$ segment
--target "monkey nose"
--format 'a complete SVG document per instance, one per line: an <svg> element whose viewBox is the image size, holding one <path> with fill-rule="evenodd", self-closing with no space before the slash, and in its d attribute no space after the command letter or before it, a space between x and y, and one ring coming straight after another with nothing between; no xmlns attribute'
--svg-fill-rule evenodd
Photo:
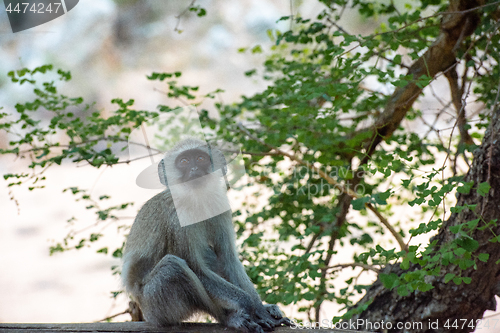
<svg viewBox="0 0 500 333"><path fill-rule="evenodd" d="M192 168L189 175L190 179L194 179L203 176L204 174L200 169L196 167L197 168Z"/></svg>

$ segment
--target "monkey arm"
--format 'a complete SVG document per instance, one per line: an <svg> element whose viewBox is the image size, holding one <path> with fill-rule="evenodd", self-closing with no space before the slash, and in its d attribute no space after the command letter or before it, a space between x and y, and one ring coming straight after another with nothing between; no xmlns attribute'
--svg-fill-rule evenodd
<svg viewBox="0 0 500 333"><path fill-rule="evenodd" d="M251 297L247 292L226 280L211 270L204 270L197 275L209 295L213 300L227 310L241 310L249 315L253 315L254 311Z"/></svg>
<svg viewBox="0 0 500 333"><path fill-rule="evenodd" d="M236 250L226 249L221 252L219 260L220 262L224 262L223 273L229 282L239 287L248 294L251 300L253 309L254 319L259 325L266 329L271 329L274 327L281 326L281 324L290 325L289 319L284 316L276 305L264 305L261 300L253 284L247 274L242 263L239 259Z"/></svg>
<svg viewBox="0 0 500 333"><path fill-rule="evenodd" d="M216 268L221 266L214 261L217 259L212 249L209 248L204 251L204 260L194 261L189 261L188 264L200 282L211 301L215 306L219 315L215 315L216 319L224 325L246 332L263 333L262 327L267 328L272 328L268 325L261 325L256 319L254 313L254 309L251 297L243 290L220 275L221 271ZM200 258L201 253L197 253L192 257Z"/></svg>
<svg viewBox="0 0 500 333"><path fill-rule="evenodd" d="M235 249L226 249L221 251L220 256L220 261L225 263L224 267L222 268L224 276L233 284L239 287L243 290L248 293L256 309L262 306L262 302L253 284L247 274L243 265L239 259Z"/></svg>
<svg viewBox="0 0 500 333"><path fill-rule="evenodd" d="M276 305L264 305L261 300L252 282L248 276L243 265L240 260L236 247L235 242L236 235L235 234L231 216L226 216L228 217L219 222L219 224L210 226L212 228L221 228L217 232L218 236L218 240L215 244L212 255L210 255L212 264L209 266L216 268L220 274L230 283L240 288L249 295L251 301L256 322L263 327L268 328L279 326L282 324L289 325L290 323L289 319L284 316ZM221 265L215 265L216 262Z"/></svg>
<svg viewBox="0 0 500 333"><path fill-rule="evenodd" d="M216 261L222 264L217 267L223 277L232 284L242 289L248 294L252 301L254 308L263 307L261 300L253 284L246 273L245 269L239 258L235 243L236 237L232 220L231 214L227 214L215 224L207 225L211 230L215 230L218 236L214 244L213 250L217 259Z"/></svg>

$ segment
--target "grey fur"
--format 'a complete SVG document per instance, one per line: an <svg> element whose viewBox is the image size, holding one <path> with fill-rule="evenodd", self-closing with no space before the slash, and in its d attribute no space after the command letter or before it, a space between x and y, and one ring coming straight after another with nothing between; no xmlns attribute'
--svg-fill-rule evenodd
<svg viewBox="0 0 500 333"><path fill-rule="evenodd" d="M230 210L201 222L181 227L177 215L179 209L189 209L189 207L175 207L169 188L150 199L139 211L128 237L123 259L122 279L127 291L139 305L146 320L159 326L178 323L186 319L196 312L204 312L211 315L224 325L246 332L261 332L290 322L283 315L277 306L263 305L238 256L235 244L235 234ZM201 141L192 139L183 141L165 156L165 165L185 150L200 146ZM225 183L215 178L207 178L205 186L212 191L215 198L221 193L225 193ZM198 205L202 204L202 198L198 198Z"/></svg>

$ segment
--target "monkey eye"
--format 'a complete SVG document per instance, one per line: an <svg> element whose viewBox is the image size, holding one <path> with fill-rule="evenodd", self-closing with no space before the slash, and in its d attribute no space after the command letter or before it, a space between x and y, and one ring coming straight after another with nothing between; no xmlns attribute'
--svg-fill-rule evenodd
<svg viewBox="0 0 500 333"><path fill-rule="evenodd" d="M180 165L185 166L189 164L189 159L185 158L183 158L179 161Z"/></svg>
<svg viewBox="0 0 500 333"><path fill-rule="evenodd" d="M202 162L206 160L206 157L202 156L199 156L197 159L198 162Z"/></svg>

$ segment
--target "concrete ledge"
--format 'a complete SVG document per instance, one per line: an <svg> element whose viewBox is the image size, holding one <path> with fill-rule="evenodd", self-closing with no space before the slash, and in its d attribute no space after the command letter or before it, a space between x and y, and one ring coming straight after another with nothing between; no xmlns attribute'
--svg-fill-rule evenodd
<svg viewBox="0 0 500 333"><path fill-rule="evenodd" d="M217 324L197 323L184 323L180 325L169 326L160 328L152 326L145 322L122 322L118 323L73 323L61 324L57 323L51 324L37 324L7 323L0 323L0 332L5 333L53 332L144 332L161 332L190 333L195 332L218 333L239 332L227 328ZM293 329L289 327L280 327L275 330L276 333L291 333L299 331L316 331L314 330L305 330ZM342 330L318 329L321 333L355 333L358 331Z"/></svg>

